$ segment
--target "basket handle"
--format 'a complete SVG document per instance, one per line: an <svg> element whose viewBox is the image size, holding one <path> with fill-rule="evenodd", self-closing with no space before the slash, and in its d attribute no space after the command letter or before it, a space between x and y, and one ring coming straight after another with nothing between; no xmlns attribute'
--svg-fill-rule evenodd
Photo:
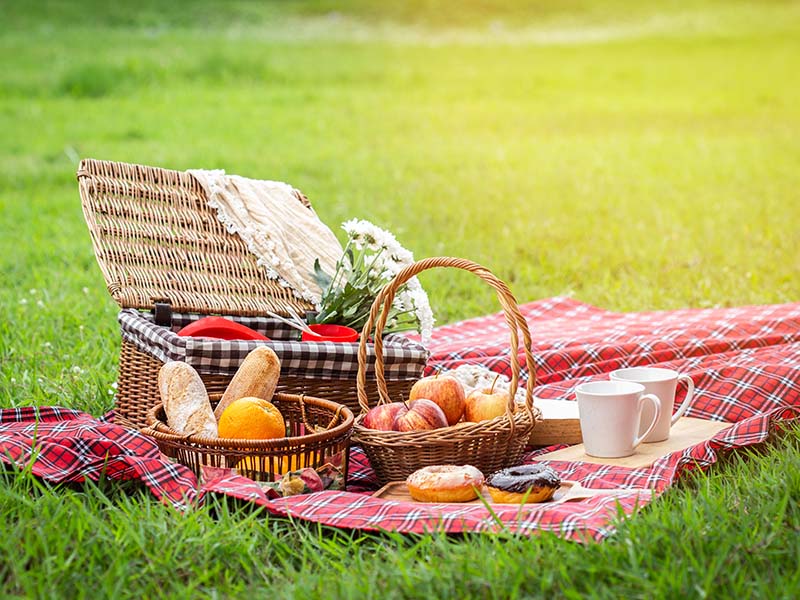
<svg viewBox="0 0 800 600"><path fill-rule="evenodd" d="M466 259L447 257L430 257L411 264L402 269L377 295L372 305L368 319L361 333L358 354L357 394L362 414L371 409L366 391L367 341L374 328L375 371L379 396L377 404L391 403L385 379L382 332L386 324L392 302L398 289L410 279L421 272L430 269L440 267L461 269L472 273L484 280L496 291L498 299L503 309L505 319L510 331L512 376L506 412L513 425L512 413L519 381L520 364L517 350L519 345L518 331L522 333L524 356L529 369L529 379L525 395L525 409L530 419L535 419L532 412L533 400L533 389L535 382L535 371L531 348L532 342L527 322L520 312L516 300L506 284L484 267Z"/></svg>

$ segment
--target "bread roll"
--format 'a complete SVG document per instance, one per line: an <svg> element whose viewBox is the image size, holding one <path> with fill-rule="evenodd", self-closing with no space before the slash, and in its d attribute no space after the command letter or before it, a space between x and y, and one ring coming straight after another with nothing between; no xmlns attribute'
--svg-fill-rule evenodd
<svg viewBox="0 0 800 600"><path fill-rule="evenodd" d="M195 435L212 438L218 437L217 422L215 418L205 386L196 370L188 364L178 361L165 363L159 371L158 382L160 393L167 419L168 426L179 433L187 435Z"/></svg>
<svg viewBox="0 0 800 600"><path fill-rule="evenodd" d="M280 374L280 360L273 350L265 346L259 346L248 354L240 366L224 393L214 412L217 422L227 406L236 400L243 397L254 397L261 398L267 401L271 401L275 391Z"/></svg>

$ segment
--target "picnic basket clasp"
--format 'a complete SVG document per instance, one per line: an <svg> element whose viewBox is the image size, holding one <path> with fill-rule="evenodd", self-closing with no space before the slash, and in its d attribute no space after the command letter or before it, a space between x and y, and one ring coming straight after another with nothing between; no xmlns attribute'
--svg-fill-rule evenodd
<svg viewBox="0 0 800 600"><path fill-rule="evenodd" d="M170 327L172 323L172 308L171 303L161 300L163 301L155 301L153 311L155 325Z"/></svg>

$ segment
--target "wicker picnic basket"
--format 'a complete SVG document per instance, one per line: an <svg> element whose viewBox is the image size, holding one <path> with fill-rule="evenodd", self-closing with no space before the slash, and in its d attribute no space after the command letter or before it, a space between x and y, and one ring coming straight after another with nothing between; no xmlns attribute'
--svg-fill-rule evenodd
<svg viewBox="0 0 800 600"><path fill-rule="evenodd" d="M157 403L149 409L147 417L148 425L142 431L154 438L162 453L188 467L199 476L203 466L236 468L241 474L255 480L272 481L286 472L306 467L317 467L331 461L340 462L346 480L348 468L349 441L354 420L353 412L343 405L319 398L279 393L272 398L272 403L280 410L287 424L288 436L280 439L246 440L181 435L168 427L162 403ZM212 396L212 405L216 404L221 396Z"/></svg>
<svg viewBox="0 0 800 600"><path fill-rule="evenodd" d="M424 466L452 464L471 464L487 475L496 470L518 464L521 458L540 413L533 405L534 370L529 329L508 286L485 268L469 260L447 257L431 257L407 266L379 293L372 306L369 319L362 330L357 387L361 413L355 422L352 441L363 448L381 484L405 479L410 473ZM510 355L512 375L506 414L491 420L479 422L460 422L453 426L433 430L402 432L369 429L360 424L371 406L406 399L402 394L393 394L385 383L382 356L382 343L381 334L388 317L388 310L399 287L412 277L425 270L436 267L447 267L465 270L478 276L495 289L510 330ZM366 385L367 352L364 342L374 331L375 348L378 359L375 365L377 377L377 398L371 397ZM530 372L523 405L516 405L515 397L520 375L520 366L517 350L521 331L524 355Z"/></svg>
<svg viewBox="0 0 800 600"><path fill-rule="evenodd" d="M132 164L86 159L81 162L77 174L83 212L90 232L95 254L109 291L121 308L119 316L122 338L115 409L117 421L134 428L145 427L148 411L158 399L157 374L164 362L179 359L197 368L210 394L223 393L244 357L259 344L270 344L281 359L282 371L277 391L323 398L359 409L355 386L358 343L331 344L297 341L297 331L265 316L269 311L286 316L288 306L302 314L313 307L270 278L239 237L228 232L208 204L204 189L190 173ZM273 342L217 342L179 337L178 328L206 315L222 315L241 322L268 336ZM393 339L387 386L395 393L406 393L422 373L429 354L423 347L398 336ZM295 189L297 201L310 208L307 198ZM375 387L374 375L371 371L369 387Z"/></svg>

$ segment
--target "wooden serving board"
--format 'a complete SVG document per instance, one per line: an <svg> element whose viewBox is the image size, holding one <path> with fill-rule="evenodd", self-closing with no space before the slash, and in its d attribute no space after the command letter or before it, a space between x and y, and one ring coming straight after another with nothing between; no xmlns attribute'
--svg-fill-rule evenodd
<svg viewBox="0 0 800 600"><path fill-rule="evenodd" d="M562 481L561 486L556 490L552 499L538 504L551 505L569 502L579 501L598 496L611 496L625 494L636 493L649 496L653 491L646 489L601 489L585 488L576 481ZM479 498L471 501L460 503L428 503L418 502L412 498L404 481L397 481L389 483L373 494L374 497L390 500L452 507L487 503L493 506L521 506L517 504L510 504L494 503L489 493L485 488L482 492L483 499Z"/></svg>
<svg viewBox="0 0 800 600"><path fill-rule="evenodd" d="M566 444L571 445L583 443L579 420L577 401L546 399L534 398L534 405L541 410L543 420L537 423L533 429L529 441L530 445L539 447L557 444Z"/></svg>
<svg viewBox="0 0 800 600"><path fill-rule="evenodd" d="M688 417L681 417L672 428L669 439L663 442L643 443L637 447L633 455L621 458L602 458L586 455L583 443L535 457L537 461L545 460L576 461L598 464L638 468L650 466L658 459L673 452L682 450L701 442L708 440L722 430L730 427L733 423L710 421Z"/></svg>

